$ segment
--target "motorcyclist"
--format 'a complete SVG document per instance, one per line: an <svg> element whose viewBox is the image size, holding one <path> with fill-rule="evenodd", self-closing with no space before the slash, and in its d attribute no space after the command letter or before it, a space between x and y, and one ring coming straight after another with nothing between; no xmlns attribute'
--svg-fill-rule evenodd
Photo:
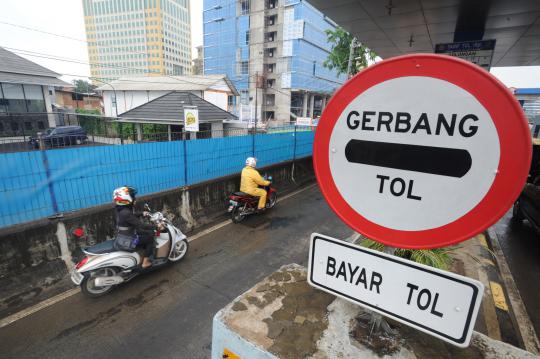
<svg viewBox="0 0 540 359"><path fill-rule="evenodd" d="M137 192L135 188L128 186L123 186L114 190L113 195L113 200L116 205L116 209L118 233L133 237L137 235L139 240L138 245L143 248L144 252L142 267L146 268L152 265L150 258L154 250L154 231L161 227L151 224L146 224L142 222L140 218L149 214L148 212L134 212L135 197Z"/></svg>
<svg viewBox="0 0 540 359"><path fill-rule="evenodd" d="M254 196L259 197L258 207L258 211L264 211L266 204L267 193L265 189L259 188L259 186L268 186L271 182L262 178L256 168L257 159L253 157L248 157L245 162L246 166L244 168L241 173L241 180L240 191L248 194Z"/></svg>

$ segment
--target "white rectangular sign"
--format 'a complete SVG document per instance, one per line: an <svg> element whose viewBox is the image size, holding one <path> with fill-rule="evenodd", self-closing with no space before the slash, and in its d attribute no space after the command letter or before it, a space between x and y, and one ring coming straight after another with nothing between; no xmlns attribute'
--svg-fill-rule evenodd
<svg viewBox="0 0 540 359"><path fill-rule="evenodd" d="M195 106L184 106L184 117L185 131L194 132L198 132L199 130L199 121L198 108Z"/></svg>
<svg viewBox="0 0 540 359"><path fill-rule="evenodd" d="M319 234L314 233L311 238L309 257L308 278L310 285L379 313L460 347L468 346L481 301L484 288L483 284L475 280L420 264L387 254L362 247Z"/></svg>
<svg viewBox="0 0 540 359"><path fill-rule="evenodd" d="M480 40L478 41L471 41L454 43L436 44L435 49L435 53L439 53L461 58L477 65L489 71L490 69L495 46L497 40Z"/></svg>
<svg viewBox="0 0 540 359"><path fill-rule="evenodd" d="M308 117L297 117L296 121L296 125L299 126L312 126L312 118Z"/></svg>

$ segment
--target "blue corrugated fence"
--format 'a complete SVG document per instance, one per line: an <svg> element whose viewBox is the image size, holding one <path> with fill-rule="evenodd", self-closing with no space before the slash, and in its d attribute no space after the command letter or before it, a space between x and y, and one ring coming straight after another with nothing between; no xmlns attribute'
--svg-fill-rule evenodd
<svg viewBox="0 0 540 359"><path fill-rule="evenodd" d="M256 155L260 167L311 155L315 132L290 129L283 132L242 136L181 141L147 143L117 146L82 147L29 152L0 154L1 167L0 174L0 227L11 225L50 216L55 214L94 206L110 202L112 190L121 185L128 184L136 187L140 194L147 194L197 183L237 173L243 168L246 157Z"/></svg>

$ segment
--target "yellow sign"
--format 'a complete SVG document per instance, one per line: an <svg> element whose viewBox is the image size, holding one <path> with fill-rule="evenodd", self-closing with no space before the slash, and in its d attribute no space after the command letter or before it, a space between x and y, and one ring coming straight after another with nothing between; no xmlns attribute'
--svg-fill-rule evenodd
<svg viewBox="0 0 540 359"><path fill-rule="evenodd" d="M195 132L199 131L199 125L198 108L194 106L184 106L184 121L185 131Z"/></svg>
<svg viewBox="0 0 540 359"><path fill-rule="evenodd" d="M241 358L227 349L225 348L223 352L223 354L222 358L227 359L239 359Z"/></svg>
<svg viewBox="0 0 540 359"><path fill-rule="evenodd" d="M196 118L194 114L190 112L187 112L186 117L186 125L192 125L196 123Z"/></svg>

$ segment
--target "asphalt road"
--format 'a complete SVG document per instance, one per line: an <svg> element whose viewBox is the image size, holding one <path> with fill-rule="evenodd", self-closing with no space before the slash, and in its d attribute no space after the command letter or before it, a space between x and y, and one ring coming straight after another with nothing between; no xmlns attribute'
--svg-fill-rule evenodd
<svg viewBox="0 0 540 359"><path fill-rule="evenodd" d="M307 265L309 235L315 231L341 238L349 237L353 233L329 209L317 188L313 187L281 202L271 211L260 216L253 216L241 224L231 224L190 243L190 249L186 259L174 265L135 279L106 296L98 299L89 299L79 293L10 325L0 329L0 357L5 358L210 358L212 322L213 315L239 295L284 264L295 263Z"/></svg>
<svg viewBox="0 0 540 359"><path fill-rule="evenodd" d="M527 311L537 334L540 334L540 236L526 220L520 224L514 223L511 219L511 210L494 226L501 246Z"/></svg>

